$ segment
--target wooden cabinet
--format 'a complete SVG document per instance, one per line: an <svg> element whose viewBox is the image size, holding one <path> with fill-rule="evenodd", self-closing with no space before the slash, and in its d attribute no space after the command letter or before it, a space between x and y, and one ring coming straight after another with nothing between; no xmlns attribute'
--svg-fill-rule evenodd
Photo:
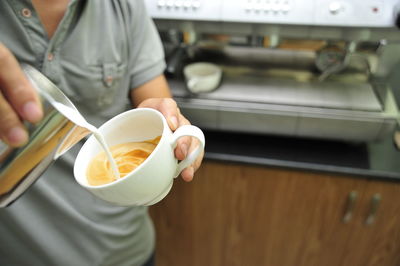
<svg viewBox="0 0 400 266"><path fill-rule="evenodd" d="M400 183L376 181L365 181L365 188L357 208L359 209L351 225L351 231L342 265L372 265L376 266L391 265L400 265Z"/></svg>
<svg viewBox="0 0 400 266"><path fill-rule="evenodd" d="M289 266L388 265L400 265L400 183L375 181L365 179L245 165L237 165L205 161L191 184L177 179L171 192L162 202L150 208L157 232L157 263L161 266L223 266L227 265L260 266ZM366 220L375 206L377 210L372 224L365 224ZM346 223L342 222L344 215L351 212L351 219ZM348 197L356 193L358 197Z"/></svg>

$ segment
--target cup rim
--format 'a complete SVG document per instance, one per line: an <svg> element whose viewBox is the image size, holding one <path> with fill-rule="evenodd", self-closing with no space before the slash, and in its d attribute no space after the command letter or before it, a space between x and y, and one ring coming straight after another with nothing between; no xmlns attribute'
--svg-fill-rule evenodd
<svg viewBox="0 0 400 266"><path fill-rule="evenodd" d="M187 76L192 75L197 76L196 73L192 73L193 69L198 67L205 66L211 68L213 71L214 72L206 76L218 75L220 73L222 73L222 68L217 65L213 63L207 62L194 62L196 63L191 63L185 66L184 69L184 74Z"/></svg>
<svg viewBox="0 0 400 266"><path fill-rule="evenodd" d="M105 126L113 121L118 119L122 116L124 116L129 113L138 112L152 112L157 115L160 119L162 123L163 127L161 137L159 142L155 148L147 158L137 167L127 175L109 183L95 186L93 185L82 183L75 173L77 171L75 166L79 156L80 156L81 152L87 144L89 140L95 138L93 134L87 139L79 151L74 163L74 177L77 182L82 186L89 189L94 190L101 189L116 185L122 182L127 178L133 173L139 170L144 167L144 163L149 160L153 157L157 150L159 150L161 145L159 145L165 141L165 130L166 130L165 126L168 125L164 116L158 110L151 108L138 108L134 109L128 110L117 115L107 121L98 128L99 132Z"/></svg>

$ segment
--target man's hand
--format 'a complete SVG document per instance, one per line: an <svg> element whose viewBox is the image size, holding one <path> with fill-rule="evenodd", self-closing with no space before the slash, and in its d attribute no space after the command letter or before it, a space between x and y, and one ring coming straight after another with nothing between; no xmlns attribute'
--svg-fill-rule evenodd
<svg viewBox="0 0 400 266"><path fill-rule="evenodd" d="M183 125L190 125L190 123L181 113L175 101L171 98L172 96L167 82L164 76L161 75L151 80L140 86L131 90L131 98L134 107L144 107L156 109L162 113L166 119L171 130L174 131L179 127ZM198 143L197 139L190 137L183 137L178 140L179 141L175 150L175 155L178 160L184 160L188 154L197 147ZM196 160L193 164L182 171L181 175L184 180L188 182L193 179L194 173L199 167L202 161L204 155L204 151Z"/></svg>
<svg viewBox="0 0 400 266"><path fill-rule="evenodd" d="M16 59L10 51L0 42L0 138L8 144L15 147L23 145L28 139L28 135L25 128L22 123L21 119L34 123L38 122L43 117L43 112L37 95L34 89L23 73Z"/></svg>
<svg viewBox="0 0 400 266"><path fill-rule="evenodd" d="M162 113L166 119L171 130L174 131L179 127L185 125L190 125L190 122L181 114L179 109L176 103L173 99L169 98L151 98L145 100L136 107L144 107L156 109ZM178 144L175 150L175 155L178 160L184 160L188 154L197 147L198 143L197 139L190 137L183 137L178 140ZM204 151L195 161L192 165L184 169L181 173L183 179L188 182L192 180L194 175L195 171L199 168L203 158Z"/></svg>

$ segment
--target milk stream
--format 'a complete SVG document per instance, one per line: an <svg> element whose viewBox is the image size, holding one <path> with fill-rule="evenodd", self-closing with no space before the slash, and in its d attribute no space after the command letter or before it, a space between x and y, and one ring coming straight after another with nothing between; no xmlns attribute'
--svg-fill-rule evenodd
<svg viewBox="0 0 400 266"><path fill-rule="evenodd" d="M69 119L74 123L79 126L88 129L92 133L103 149L110 163L111 169L113 173L114 179L116 180L120 178L120 174L117 165L107 144L103 135L99 131L96 127L87 122L84 117L80 114L78 110L57 102L52 102L53 106L62 114Z"/></svg>
<svg viewBox="0 0 400 266"><path fill-rule="evenodd" d="M103 135L95 128L97 130L93 131L90 132L92 132L94 136L102 147L110 163L111 168L114 176L114 180L116 180L120 178L120 174L116 163L109 148L109 147L106 142Z"/></svg>

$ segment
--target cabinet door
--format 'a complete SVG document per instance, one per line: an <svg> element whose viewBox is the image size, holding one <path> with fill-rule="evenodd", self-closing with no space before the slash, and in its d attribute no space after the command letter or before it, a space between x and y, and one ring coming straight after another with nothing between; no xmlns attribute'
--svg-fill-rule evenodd
<svg viewBox="0 0 400 266"><path fill-rule="evenodd" d="M338 266L342 260L351 228L351 223L343 225L342 220L349 193L354 190L362 191L365 180L329 176L318 174L250 166L205 162L191 184L176 179L172 192L161 202L150 209L154 219L157 232L157 259L160 265L167 266L207 265L214 266L236 265L255 266L266 265L277 266L313 266Z"/></svg>
<svg viewBox="0 0 400 266"><path fill-rule="evenodd" d="M374 265L379 266L396 266L400 265L400 184L393 182L367 181L367 185L363 196L360 214L355 219L352 225L352 233L347 246L343 263L340 265L370 266Z"/></svg>

